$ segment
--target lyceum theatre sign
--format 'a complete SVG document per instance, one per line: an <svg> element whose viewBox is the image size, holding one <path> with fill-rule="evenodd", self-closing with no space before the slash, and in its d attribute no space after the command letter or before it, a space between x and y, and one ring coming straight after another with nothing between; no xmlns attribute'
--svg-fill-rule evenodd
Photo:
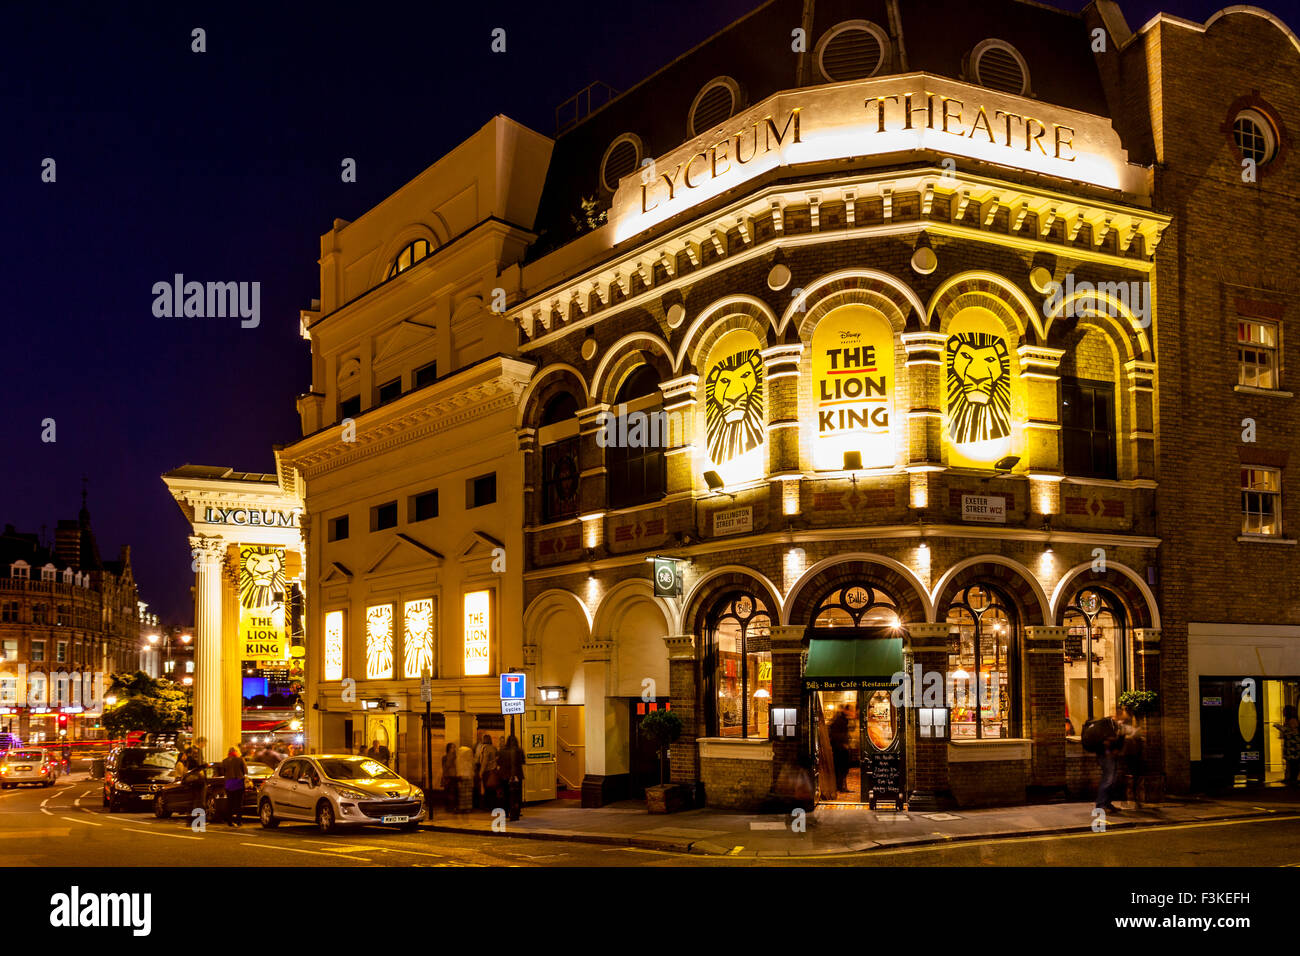
<svg viewBox="0 0 1300 956"><path fill-rule="evenodd" d="M960 156L1128 192L1141 191L1141 169L1131 166L1109 119L928 74L918 73L836 84L777 94L621 179L611 213L616 243L778 166L847 158L927 151Z"/></svg>

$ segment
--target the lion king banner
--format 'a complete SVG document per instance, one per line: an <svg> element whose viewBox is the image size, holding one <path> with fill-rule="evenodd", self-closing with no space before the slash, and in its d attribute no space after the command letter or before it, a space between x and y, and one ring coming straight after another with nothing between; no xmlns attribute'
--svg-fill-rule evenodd
<svg viewBox="0 0 1300 956"><path fill-rule="evenodd" d="M709 352L703 383L707 467L718 472L726 483L745 481L763 473L765 465L767 432L763 359L760 352L761 344L755 334L747 330L734 330L723 335Z"/></svg>
<svg viewBox="0 0 1300 956"><path fill-rule="evenodd" d="M845 451L860 451L864 468L889 467L895 463L895 451L891 435L892 397L894 386L894 349L892 329L887 319L871 307L855 304L833 310L818 323L811 340L811 388L816 421L813 462L818 469L841 470Z"/></svg>
<svg viewBox="0 0 1300 956"><path fill-rule="evenodd" d="M944 357L946 410L945 425L950 464L965 464L984 467L1011 452L1014 435L1013 393L1014 377L1012 346L1002 325L991 313L979 308L969 308L960 313L949 325Z"/></svg>
<svg viewBox="0 0 1300 956"><path fill-rule="evenodd" d="M239 582L241 658L250 661L288 660L289 637L285 610L286 582L284 549L264 546L245 546L240 548Z"/></svg>

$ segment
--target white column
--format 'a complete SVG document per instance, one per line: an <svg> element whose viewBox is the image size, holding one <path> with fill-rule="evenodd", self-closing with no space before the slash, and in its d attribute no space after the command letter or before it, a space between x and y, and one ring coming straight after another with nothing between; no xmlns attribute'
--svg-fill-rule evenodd
<svg viewBox="0 0 1300 956"><path fill-rule="evenodd" d="M195 612L194 739L207 738L203 756L208 762L221 759L229 742L225 738L222 713L222 608L221 575L225 544L221 538L198 535L189 538L196 565Z"/></svg>

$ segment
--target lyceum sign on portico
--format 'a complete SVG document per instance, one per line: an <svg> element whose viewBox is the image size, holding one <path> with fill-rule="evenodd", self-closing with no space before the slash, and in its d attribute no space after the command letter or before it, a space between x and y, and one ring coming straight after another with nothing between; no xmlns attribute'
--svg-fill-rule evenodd
<svg viewBox="0 0 1300 956"><path fill-rule="evenodd" d="M926 151L961 156L1114 189L1138 191L1137 168L1129 166L1117 134L1105 118L924 73L917 73L834 84L777 94L621 179L609 218L616 224L616 243L779 166L863 156Z"/></svg>

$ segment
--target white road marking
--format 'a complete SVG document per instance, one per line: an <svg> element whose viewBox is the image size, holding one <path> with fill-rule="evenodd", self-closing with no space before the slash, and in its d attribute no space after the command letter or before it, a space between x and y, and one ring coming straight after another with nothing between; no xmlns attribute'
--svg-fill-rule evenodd
<svg viewBox="0 0 1300 956"><path fill-rule="evenodd" d="M358 860L364 862L373 862L368 858L344 857L339 854L281 846L251 843L245 842L240 845L253 847L264 848L315 855L319 855L337 859Z"/></svg>
<svg viewBox="0 0 1300 956"><path fill-rule="evenodd" d="M170 833L163 833L155 831L143 830L126 827L124 832L140 833L176 838L195 840L200 840L203 838L196 836L192 836Z"/></svg>
<svg viewBox="0 0 1300 956"><path fill-rule="evenodd" d="M64 819L95 826L101 826L104 824L96 822L85 820L82 818L78 818L67 816L61 818Z"/></svg>
<svg viewBox="0 0 1300 956"><path fill-rule="evenodd" d="M19 831L7 832L0 832L0 839L9 838L20 838L54 836L68 836L70 832L70 828L40 828Z"/></svg>

